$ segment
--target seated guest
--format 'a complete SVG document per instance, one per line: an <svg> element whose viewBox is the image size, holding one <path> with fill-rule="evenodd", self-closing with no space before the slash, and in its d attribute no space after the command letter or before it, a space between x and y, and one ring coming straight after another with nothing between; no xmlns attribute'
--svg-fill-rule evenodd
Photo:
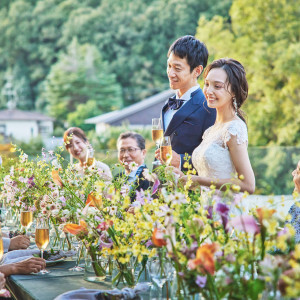
<svg viewBox="0 0 300 300"><path fill-rule="evenodd" d="M145 140L140 134L133 132L125 132L120 135L117 142L118 154L118 158L120 163L124 166L125 170L125 182L130 185L130 194L131 202L135 201L136 195L135 191L145 190L149 188L150 182L143 177L143 171L147 168L144 161L146 154L145 144ZM124 173L116 175L116 178L120 178Z"/></svg>
<svg viewBox="0 0 300 300"><path fill-rule="evenodd" d="M93 166L103 173L103 177L109 180L113 178L110 169L106 164L99 161L93 159L91 163L87 159L93 157L92 151L93 151L91 146L83 130L79 128L75 127L71 127L65 131L64 136L64 140L65 146L70 155L79 161L79 164L74 165L78 171L82 173L85 166L86 167Z"/></svg>
<svg viewBox="0 0 300 300"><path fill-rule="evenodd" d="M3 289L5 286L6 280L5 279L5 275L2 273L0 273L0 289Z"/></svg>
<svg viewBox="0 0 300 300"><path fill-rule="evenodd" d="M291 223L294 227L296 232L295 235L295 239L296 243L300 243L300 203L299 201L294 204L293 204L289 210L289 214L291 215ZM293 179L295 186L295 187L294 191L299 193L300 195L300 162L299 160L297 167L292 173Z"/></svg>
<svg viewBox="0 0 300 300"><path fill-rule="evenodd" d="M23 235L19 235L12 238L4 237L3 238L3 246L4 252L7 252L13 250L26 249L28 248L30 244L30 240L28 236Z"/></svg>
<svg viewBox="0 0 300 300"><path fill-rule="evenodd" d="M4 274L5 277L12 275L36 273L43 269L45 269L46 265L45 260L41 258L35 257L31 257L33 258L28 259L18 262L1 265L0 266L0 272Z"/></svg>

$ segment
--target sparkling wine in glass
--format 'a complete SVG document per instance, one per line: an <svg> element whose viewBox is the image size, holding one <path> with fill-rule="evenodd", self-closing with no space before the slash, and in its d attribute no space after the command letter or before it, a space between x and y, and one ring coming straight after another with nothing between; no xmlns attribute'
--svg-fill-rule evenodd
<svg viewBox="0 0 300 300"><path fill-rule="evenodd" d="M169 165L172 159L172 148L170 138L169 136L165 136L161 139L160 154L161 160L167 165Z"/></svg>
<svg viewBox="0 0 300 300"><path fill-rule="evenodd" d="M42 219L37 219L37 222L35 234L35 241L37 246L41 251L41 258L43 258L43 253L44 251L47 247L49 243L49 226L46 220ZM45 269L43 270L42 270L37 274L42 274L40 275L46 274L51 272Z"/></svg>
<svg viewBox="0 0 300 300"><path fill-rule="evenodd" d="M28 228L30 227L33 221L33 212L31 211L21 211L20 216L20 221L21 225L25 228L25 235L27 235Z"/></svg>
<svg viewBox="0 0 300 300"><path fill-rule="evenodd" d="M1 225L0 228L0 262L2 258L4 253L3 241L2 236Z"/></svg>
<svg viewBox="0 0 300 300"><path fill-rule="evenodd" d="M156 144L157 150L159 147L161 138L163 137L163 132L161 119L159 118L153 118L152 121L152 139Z"/></svg>

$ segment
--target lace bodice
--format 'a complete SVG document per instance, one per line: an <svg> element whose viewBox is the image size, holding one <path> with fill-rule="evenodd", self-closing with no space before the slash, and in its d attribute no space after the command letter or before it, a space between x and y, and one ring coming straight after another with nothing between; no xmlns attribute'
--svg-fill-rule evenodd
<svg viewBox="0 0 300 300"><path fill-rule="evenodd" d="M197 171L199 176L208 177L218 179L223 179L232 178L236 172L235 168L233 164L227 144L232 136L236 136L238 144L248 143L247 125L240 119L236 119L229 122L220 124L216 124L208 128L204 133L202 142L194 151L192 155L192 161L194 166Z"/></svg>

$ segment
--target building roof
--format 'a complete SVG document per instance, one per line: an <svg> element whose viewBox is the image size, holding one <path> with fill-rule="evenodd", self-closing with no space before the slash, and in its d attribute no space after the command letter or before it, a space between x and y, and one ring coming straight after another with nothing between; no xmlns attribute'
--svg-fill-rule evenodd
<svg viewBox="0 0 300 300"><path fill-rule="evenodd" d="M50 117L37 112L31 111L23 111L15 109L8 109L6 110L0 110L0 121L48 121L54 121L54 119Z"/></svg>
<svg viewBox="0 0 300 300"><path fill-rule="evenodd" d="M85 120L85 123L89 124L106 123L111 123L125 118L156 105L164 101L175 94L174 90L169 89L153 96L147 98L139 102L124 108L123 109L114 111L104 114L91 118Z"/></svg>

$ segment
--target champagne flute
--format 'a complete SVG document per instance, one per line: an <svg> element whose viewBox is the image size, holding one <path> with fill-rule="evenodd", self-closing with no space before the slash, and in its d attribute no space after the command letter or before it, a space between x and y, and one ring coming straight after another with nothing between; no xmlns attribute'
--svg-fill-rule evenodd
<svg viewBox="0 0 300 300"><path fill-rule="evenodd" d="M1 262L4 252L3 241L2 237L1 224L0 225L0 262ZM0 289L0 294L2 294L7 291L4 287L3 289Z"/></svg>
<svg viewBox="0 0 300 300"><path fill-rule="evenodd" d="M80 267L79 265L83 248L83 244L82 242L78 240L76 236L73 236L71 242L73 246L76 251L77 255L76 260L76 265L68 270L71 271L75 271L79 272L80 271L84 271L84 268Z"/></svg>
<svg viewBox="0 0 300 300"><path fill-rule="evenodd" d="M152 139L156 144L156 148L159 149L160 141L163 136L163 132L161 119L159 118L153 118L152 121Z"/></svg>
<svg viewBox="0 0 300 300"><path fill-rule="evenodd" d="M161 138L160 154L161 160L168 166L170 163L172 159L172 148L170 138L169 136L165 136Z"/></svg>
<svg viewBox="0 0 300 300"><path fill-rule="evenodd" d="M4 252L3 241L2 237L1 224L0 227L0 260L1 262Z"/></svg>
<svg viewBox="0 0 300 300"><path fill-rule="evenodd" d="M33 212L31 211L21 211L20 216L20 221L21 225L25 228L25 235L27 235L28 228L30 227L33 222Z"/></svg>
<svg viewBox="0 0 300 300"><path fill-rule="evenodd" d="M87 147L87 165L88 167L93 166L95 162L94 151L94 150L90 144Z"/></svg>
<svg viewBox="0 0 300 300"><path fill-rule="evenodd" d="M41 258L43 258L43 253L49 243L49 226L46 220L42 218L37 220L35 235L35 241L37 246L41 251ZM45 269L36 274L42 274L40 275L46 274L51 272Z"/></svg>

